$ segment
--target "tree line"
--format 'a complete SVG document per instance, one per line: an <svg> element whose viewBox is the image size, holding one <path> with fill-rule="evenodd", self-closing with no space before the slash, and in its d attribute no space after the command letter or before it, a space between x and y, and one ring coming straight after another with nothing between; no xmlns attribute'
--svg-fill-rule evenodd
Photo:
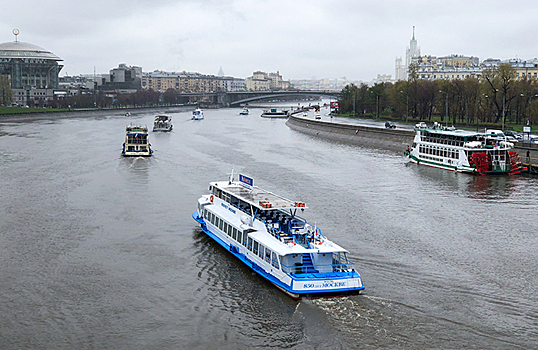
<svg viewBox="0 0 538 350"><path fill-rule="evenodd" d="M538 83L536 79L515 79L516 71L510 64L502 64L496 67L483 70L481 79L469 78L461 80L429 80L419 79L418 66L412 64L409 68L409 78L395 83L378 83L370 87L365 84L358 85L352 84L348 85L341 91L339 103L339 113L388 118L403 121L436 121L461 125L479 125L538 124Z"/></svg>

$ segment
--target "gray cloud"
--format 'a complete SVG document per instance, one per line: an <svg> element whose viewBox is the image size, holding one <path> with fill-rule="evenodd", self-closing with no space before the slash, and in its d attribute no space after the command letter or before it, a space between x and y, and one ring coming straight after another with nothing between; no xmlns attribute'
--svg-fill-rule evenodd
<svg viewBox="0 0 538 350"><path fill-rule="evenodd" d="M56 0L46 1L22 0L12 5L2 4L3 21L0 25L0 42L13 41L12 28L20 28L19 40L42 46L64 59L64 74L92 73L95 65L97 72L105 72L121 63L142 66L146 72L156 69L196 71L215 75L221 65L227 75L246 77L255 70L280 71L285 79L343 77L368 81L380 74L394 74L394 60L396 56L403 56L412 34L412 25L417 27L416 33L422 53L439 56L451 54L475 55L483 59L490 57L503 59L517 57L524 59L538 56L531 39L538 25L534 18L538 5L533 1L521 1L515 4L498 1L358 1L354 0L328 1L237 0L219 1L148 1L138 0L132 1L98 0L89 2Z"/></svg>

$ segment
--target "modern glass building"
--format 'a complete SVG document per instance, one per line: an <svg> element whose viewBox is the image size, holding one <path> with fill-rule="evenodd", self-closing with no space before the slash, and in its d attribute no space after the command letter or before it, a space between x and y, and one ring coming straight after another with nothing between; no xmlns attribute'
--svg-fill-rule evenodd
<svg viewBox="0 0 538 350"><path fill-rule="evenodd" d="M58 75L63 66L58 63L63 60L51 52L36 45L23 42L15 41L0 44L0 74L6 75L10 78L13 95L13 102L22 105L27 105L46 106L47 102L54 98L54 90L58 88Z"/></svg>

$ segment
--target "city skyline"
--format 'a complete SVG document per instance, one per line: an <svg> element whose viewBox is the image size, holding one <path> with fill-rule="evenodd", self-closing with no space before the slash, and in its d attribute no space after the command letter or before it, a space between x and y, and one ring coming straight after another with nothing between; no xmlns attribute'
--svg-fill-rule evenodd
<svg viewBox="0 0 538 350"><path fill-rule="evenodd" d="M104 73L121 63L142 67L145 72L156 70L198 72L217 75L221 67L226 75L245 78L257 70L270 72L279 71L286 80L318 78L336 78L345 77L350 80L372 81L379 74L391 74L394 78L394 58L404 55L415 25L415 34L424 55L445 55L456 54L477 56L482 60L489 58L507 59L512 58L530 59L538 56L535 47L527 41L538 25L532 16L538 5L530 1L519 2L517 7L510 7L499 1L488 2L487 6L460 1L438 4L422 1L399 2L393 1L379 3L343 1L336 3L325 1L308 2L256 1L175 1L163 0L148 2L139 0L133 2L96 0L90 3L73 3L61 0L50 3L24 0L16 6L6 7L0 29L0 42L14 41L13 28L21 30L17 40L41 46L62 58L64 67L59 75L76 75L97 72Z"/></svg>

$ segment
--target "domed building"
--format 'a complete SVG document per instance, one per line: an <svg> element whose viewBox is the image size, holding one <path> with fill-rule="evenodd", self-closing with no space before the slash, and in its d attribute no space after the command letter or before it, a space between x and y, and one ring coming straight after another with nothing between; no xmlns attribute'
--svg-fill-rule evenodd
<svg viewBox="0 0 538 350"><path fill-rule="evenodd" d="M33 44L16 41L12 42L0 43L0 75L7 75L11 81L13 103L20 105L41 106L46 106L48 101L54 99L54 90L59 88L59 82L58 75L63 66L58 63L64 60L49 51ZM16 36L18 31L13 31Z"/></svg>

